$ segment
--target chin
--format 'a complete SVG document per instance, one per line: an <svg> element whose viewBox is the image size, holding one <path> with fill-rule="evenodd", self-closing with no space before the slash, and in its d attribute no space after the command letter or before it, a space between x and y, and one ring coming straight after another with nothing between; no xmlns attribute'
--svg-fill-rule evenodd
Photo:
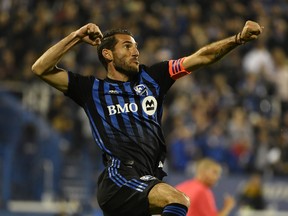
<svg viewBox="0 0 288 216"><path fill-rule="evenodd" d="M139 72L139 66L132 66L128 68L127 67L126 72L129 74L135 74Z"/></svg>
<svg viewBox="0 0 288 216"><path fill-rule="evenodd" d="M138 74L139 70L139 67L135 68L137 67L131 67L126 69L118 68L118 69L116 68L119 72L129 77L133 77Z"/></svg>
<svg viewBox="0 0 288 216"><path fill-rule="evenodd" d="M135 71L135 73L138 73L139 71L139 66Z"/></svg>
<svg viewBox="0 0 288 216"><path fill-rule="evenodd" d="M136 66L131 68L131 72L132 71L136 73L140 72L139 71L139 65Z"/></svg>

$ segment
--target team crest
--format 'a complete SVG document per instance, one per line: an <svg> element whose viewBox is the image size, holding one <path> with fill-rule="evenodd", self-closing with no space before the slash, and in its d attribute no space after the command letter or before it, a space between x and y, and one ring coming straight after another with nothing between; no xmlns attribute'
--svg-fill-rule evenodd
<svg viewBox="0 0 288 216"><path fill-rule="evenodd" d="M134 86L134 89L137 95L142 95L147 96L148 94L148 90L147 86L143 84L141 84Z"/></svg>

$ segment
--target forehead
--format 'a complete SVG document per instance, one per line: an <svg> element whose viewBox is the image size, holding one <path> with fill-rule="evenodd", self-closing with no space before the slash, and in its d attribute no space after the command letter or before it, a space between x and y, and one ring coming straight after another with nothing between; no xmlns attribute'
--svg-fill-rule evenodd
<svg viewBox="0 0 288 216"><path fill-rule="evenodd" d="M135 39L131 36L126 34L116 34L115 37L118 41L118 43L126 43L124 42L136 43Z"/></svg>

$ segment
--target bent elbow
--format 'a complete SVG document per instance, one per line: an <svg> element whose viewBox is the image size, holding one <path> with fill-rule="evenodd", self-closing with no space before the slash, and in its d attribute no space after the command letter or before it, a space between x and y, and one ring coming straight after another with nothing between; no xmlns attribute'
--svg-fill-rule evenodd
<svg viewBox="0 0 288 216"><path fill-rule="evenodd" d="M38 65L36 64L38 63L34 63L31 68L32 72L36 75L40 76L43 72L44 71L41 71Z"/></svg>
<svg viewBox="0 0 288 216"><path fill-rule="evenodd" d="M53 66L52 68L42 67L44 66L40 64L36 61L32 66L31 69L34 74L38 76L41 76L53 69Z"/></svg>

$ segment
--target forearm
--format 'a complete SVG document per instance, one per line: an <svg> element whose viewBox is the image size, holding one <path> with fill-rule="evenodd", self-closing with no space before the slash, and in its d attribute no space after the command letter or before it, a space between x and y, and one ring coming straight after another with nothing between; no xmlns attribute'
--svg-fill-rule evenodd
<svg viewBox="0 0 288 216"><path fill-rule="evenodd" d="M262 33L263 27L260 27L258 23L251 21L246 21L245 25L241 31L237 34L233 36L227 38L207 45L200 49L195 53L185 58L183 62L183 67L188 71L192 71L197 69L203 66L211 64L219 60L227 54L232 50L238 46L244 43L257 39L260 34Z"/></svg>
<svg viewBox="0 0 288 216"><path fill-rule="evenodd" d="M38 58L36 62L34 63L32 67L32 71L36 74L40 76L52 70L67 51L68 51L77 44L80 40L80 38L76 36L75 32L73 32L66 37L50 48Z"/></svg>
<svg viewBox="0 0 288 216"><path fill-rule="evenodd" d="M195 53L206 60L203 62L206 64L210 64L215 62L219 60L232 50L241 44L236 43L235 36L231 36L231 37L212 43L206 46L205 46Z"/></svg>
<svg viewBox="0 0 288 216"><path fill-rule="evenodd" d="M183 63L184 68L189 71L192 71L204 66L211 64L219 60L235 48L241 44L235 40L235 36L232 36L227 38L210 44L203 47L196 52L190 56L186 57L186 58Z"/></svg>

